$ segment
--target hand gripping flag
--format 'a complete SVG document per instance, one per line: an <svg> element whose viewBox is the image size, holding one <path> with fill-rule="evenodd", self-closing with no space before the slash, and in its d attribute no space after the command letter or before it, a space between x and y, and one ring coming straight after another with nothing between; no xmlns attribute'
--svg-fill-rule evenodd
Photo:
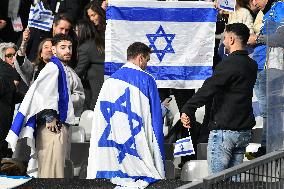
<svg viewBox="0 0 284 189"><path fill-rule="evenodd" d="M94 110L88 162L87 175L87 179L100 178L109 178L115 184L122 186L145 188L148 184L165 178L164 167L163 135L160 99L154 78L147 73L143 71L132 63L128 63L106 80L101 90Z"/></svg>
<svg viewBox="0 0 284 189"><path fill-rule="evenodd" d="M106 46L105 74L110 76L113 73L126 62L126 51L128 46L134 42L139 41L149 45L152 49L151 59L148 63L147 71L154 77L159 88L200 88L204 80L212 75L212 69L215 39L216 11L213 6L213 3L207 2L171 2L149 1L127 1L118 0L114 1L109 1L109 6L107 10Z"/></svg>
<svg viewBox="0 0 284 189"><path fill-rule="evenodd" d="M28 27L32 27L40 29L40 30L49 31L51 30L54 18L53 14L52 16L52 11L45 9L41 0L36 6L31 6L29 16L28 23Z"/></svg>
<svg viewBox="0 0 284 189"><path fill-rule="evenodd" d="M26 94L14 119L10 130L5 140L10 144L13 151L15 150L16 145L19 138L28 137L28 144L31 148L33 153L35 151L35 142L34 138L36 125L36 114L45 109L52 109L57 111L59 115L60 123L66 123L73 124L75 119L73 107L70 95L69 84L65 69L59 59L53 56L48 64L42 69L34 83L31 86Z"/></svg>

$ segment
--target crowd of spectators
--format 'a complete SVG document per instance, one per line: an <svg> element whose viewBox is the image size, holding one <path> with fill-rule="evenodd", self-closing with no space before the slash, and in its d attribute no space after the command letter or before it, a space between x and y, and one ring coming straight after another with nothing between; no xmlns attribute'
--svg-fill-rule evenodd
<svg viewBox="0 0 284 189"><path fill-rule="evenodd" d="M77 94L72 97L76 117L79 117L84 110L94 110L99 93L104 81L105 43L106 17L107 0L82 0L78 1L72 0L42 0L45 8L52 11L54 15L52 28L49 32L27 26L30 6L39 1L31 1L20 0L16 10L21 20L23 31L19 32L13 30L13 22L15 18L11 16L11 7L15 1L1 0L0 5L0 110L0 160L5 157L9 157L8 145L5 139L11 126L16 103L20 103L28 89L37 78L42 69L46 66L54 54L52 50L52 38L59 35L68 36L72 42L72 56L67 63L70 70L68 77L74 80L78 77L80 81L73 85L71 94ZM266 73L268 68L283 70L283 45L284 34L282 25L268 31L268 21L284 24L283 2L274 0L238 0L234 12L225 12L217 7L218 13L216 27L216 35L213 62L213 69L218 68L218 64L231 52L225 52L226 40L224 40L225 24L243 23L249 30L249 37L242 50L247 50L250 56L258 64L258 73L254 88L259 104L261 115L264 119L263 124L264 130L262 143L257 153L248 153L247 156L251 159L266 154L267 105L266 98ZM181 137L188 137L188 127L191 133L194 147L199 143L208 141L209 133L208 125L213 121L211 109L213 98L209 97L204 103L205 113L203 123L192 122L190 127L178 120L171 133L181 132ZM171 95L175 96L178 108L180 112L186 103L192 97L196 97L194 89L184 89L164 88L159 90L161 103ZM196 159L196 155L182 157L180 167L189 160ZM271 60L271 56L275 56L275 51L280 59L267 66L267 60ZM74 98L80 99L85 96L84 106L82 103L76 104ZM44 119L51 116L40 115ZM226 31L235 33L237 29L233 31Z"/></svg>

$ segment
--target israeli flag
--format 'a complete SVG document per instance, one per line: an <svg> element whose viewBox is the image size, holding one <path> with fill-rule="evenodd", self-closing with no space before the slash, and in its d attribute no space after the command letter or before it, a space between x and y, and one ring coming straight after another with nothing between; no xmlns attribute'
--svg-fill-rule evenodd
<svg viewBox="0 0 284 189"><path fill-rule="evenodd" d="M114 1L109 1L109 5L107 12L106 45L105 49L106 51L105 73L109 76L121 67L126 60L126 55L127 47L134 42L139 41L149 45L152 49L151 59L148 63L147 71L154 77L159 88L200 88L204 80L212 75L212 69L215 40L215 29L217 12L212 3L208 2L182 2L136 1L129 1L118 0Z"/></svg>
<svg viewBox="0 0 284 189"><path fill-rule="evenodd" d="M230 12L234 12L235 10L236 4L236 0L219 0L217 1L217 5L220 9Z"/></svg>
<svg viewBox="0 0 284 189"><path fill-rule="evenodd" d="M102 178L111 179L111 182L119 186L125 187L146 188L149 184L165 178L164 166L163 129L160 100L154 77L143 71L137 66L131 63L127 63L119 70L106 80L102 87L94 110L88 162L87 175L87 179Z"/></svg>
<svg viewBox="0 0 284 189"><path fill-rule="evenodd" d="M28 137L28 145L35 151L35 142L34 138L35 134L34 132L36 127L36 114L45 109L52 109L57 111L59 115L60 123L66 123L73 124L75 119L72 101L71 100L68 79L66 76L66 71L59 59L53 56L48 64L42 69L34 83L31 86L26 94L14 119L10 130L5 140L10 144L13 151L14 151L16 146L18 138Z"/></svg>
<svg viewBox="0 0 284 189"><path fill-rule="evenodd" d="M32 179L31 177L23 176L12 176L0 175L0 177L1 189L15 188L16 187L22 185L27 182L31 180Z"/></svg>
<svg viewBox="0 0 284 189"><path fill-rule="evenodd" d="M192 143L191 136L188 137L184 138L183 138L176 141L174 151L174 157L186 156L190 155L195 154L194 148Z"/></svg>
<svg viewBox="0 0 284 189"><path fill-rule="evenodd" d="M29 11L28 27L38 28L38 29L46 31L50 31L51 30L54 18L53 14L52 16L52 11L50 10L45 9L42 1L41 1L35 5L36 6L31 5L30 12Z"/></svg>

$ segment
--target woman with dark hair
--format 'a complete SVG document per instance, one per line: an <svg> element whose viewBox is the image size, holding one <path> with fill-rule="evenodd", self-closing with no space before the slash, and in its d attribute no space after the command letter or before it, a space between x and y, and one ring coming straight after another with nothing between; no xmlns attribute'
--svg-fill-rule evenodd
<svg viewBox="0 0 284 189"><path fill-rule="evenodd" d="M85 14L86 18L87 18L94 24L96 28L100 33L105 32L106 26L106 13L104 9L102 7L101 3L100 3L97 1L91 1L85 8Z"/></svg>
<svg viewBox="0 0 284 189"><path fill-rule="evenodd" d="M237 0L236 3L235 11L234 12L230 12L229 15L228 20L228 24L237 23L242 23L246 25L250 30L250 33L253 33L253 22L254 20L249 7L250 7L250 0Z"/></svg>
<svg viewBox="0 0 284 189"><path fill-rule="evenodd" d="M80 20L75 26L75 32L76 32L79 44L77 52L78 52L78 63L75 71L81 79L86 80L83 83L86 95L85 106L84 104L84 109L89 109L93 110L95 106L98 96L104 80L104 64L105 58L104 39L99 33L91 22L87 20Z"/></svg>

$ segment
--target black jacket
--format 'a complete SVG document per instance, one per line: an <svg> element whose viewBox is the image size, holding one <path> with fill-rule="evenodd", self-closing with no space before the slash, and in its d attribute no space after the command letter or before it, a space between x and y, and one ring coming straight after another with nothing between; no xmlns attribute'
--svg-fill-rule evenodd
<svg viewBox="0 0 284 189"><path fill-rule="evenodd" d="M209 100L213 98L213 103L211 111L211 116L209 124L209 129L212 130L220 129L225 130L250 130L255 124L255 119L253 114L252 103L253 89L257 75L257 65L255 61L248 57L248 53L245 51L236 51L225 57L221 63L217 65L212 77L208 78L197 92L184 106L181 111L182 112L187 114L190 118L194 118L194 116L196 109L206 104Z"/></svg>
<svg viewBox="0 0 284 189"><path fill-rule="evenodd" d="M90 80L93 79L99 78L103 80L104 74L103 69L101 72L100 68L98 71L98 65L99 65L104 68L105 54L106 53L100 53L97 48L94 40L91 39L86 41L78 47L77 52L78 50L78 63L76 68L75 69L76 74L82 79Z"/></svg>
<svg viewBox="0 0 284 189"><path fill-rule="evenodd" d="M23 98L23 96L17 93L15 83L14 85L14 80L19 80L19 76L14 68L7 63L0 60L0 151L1 149L1 145L5 139L11 126L13 118L15 104L21 102Z"/></svg>

